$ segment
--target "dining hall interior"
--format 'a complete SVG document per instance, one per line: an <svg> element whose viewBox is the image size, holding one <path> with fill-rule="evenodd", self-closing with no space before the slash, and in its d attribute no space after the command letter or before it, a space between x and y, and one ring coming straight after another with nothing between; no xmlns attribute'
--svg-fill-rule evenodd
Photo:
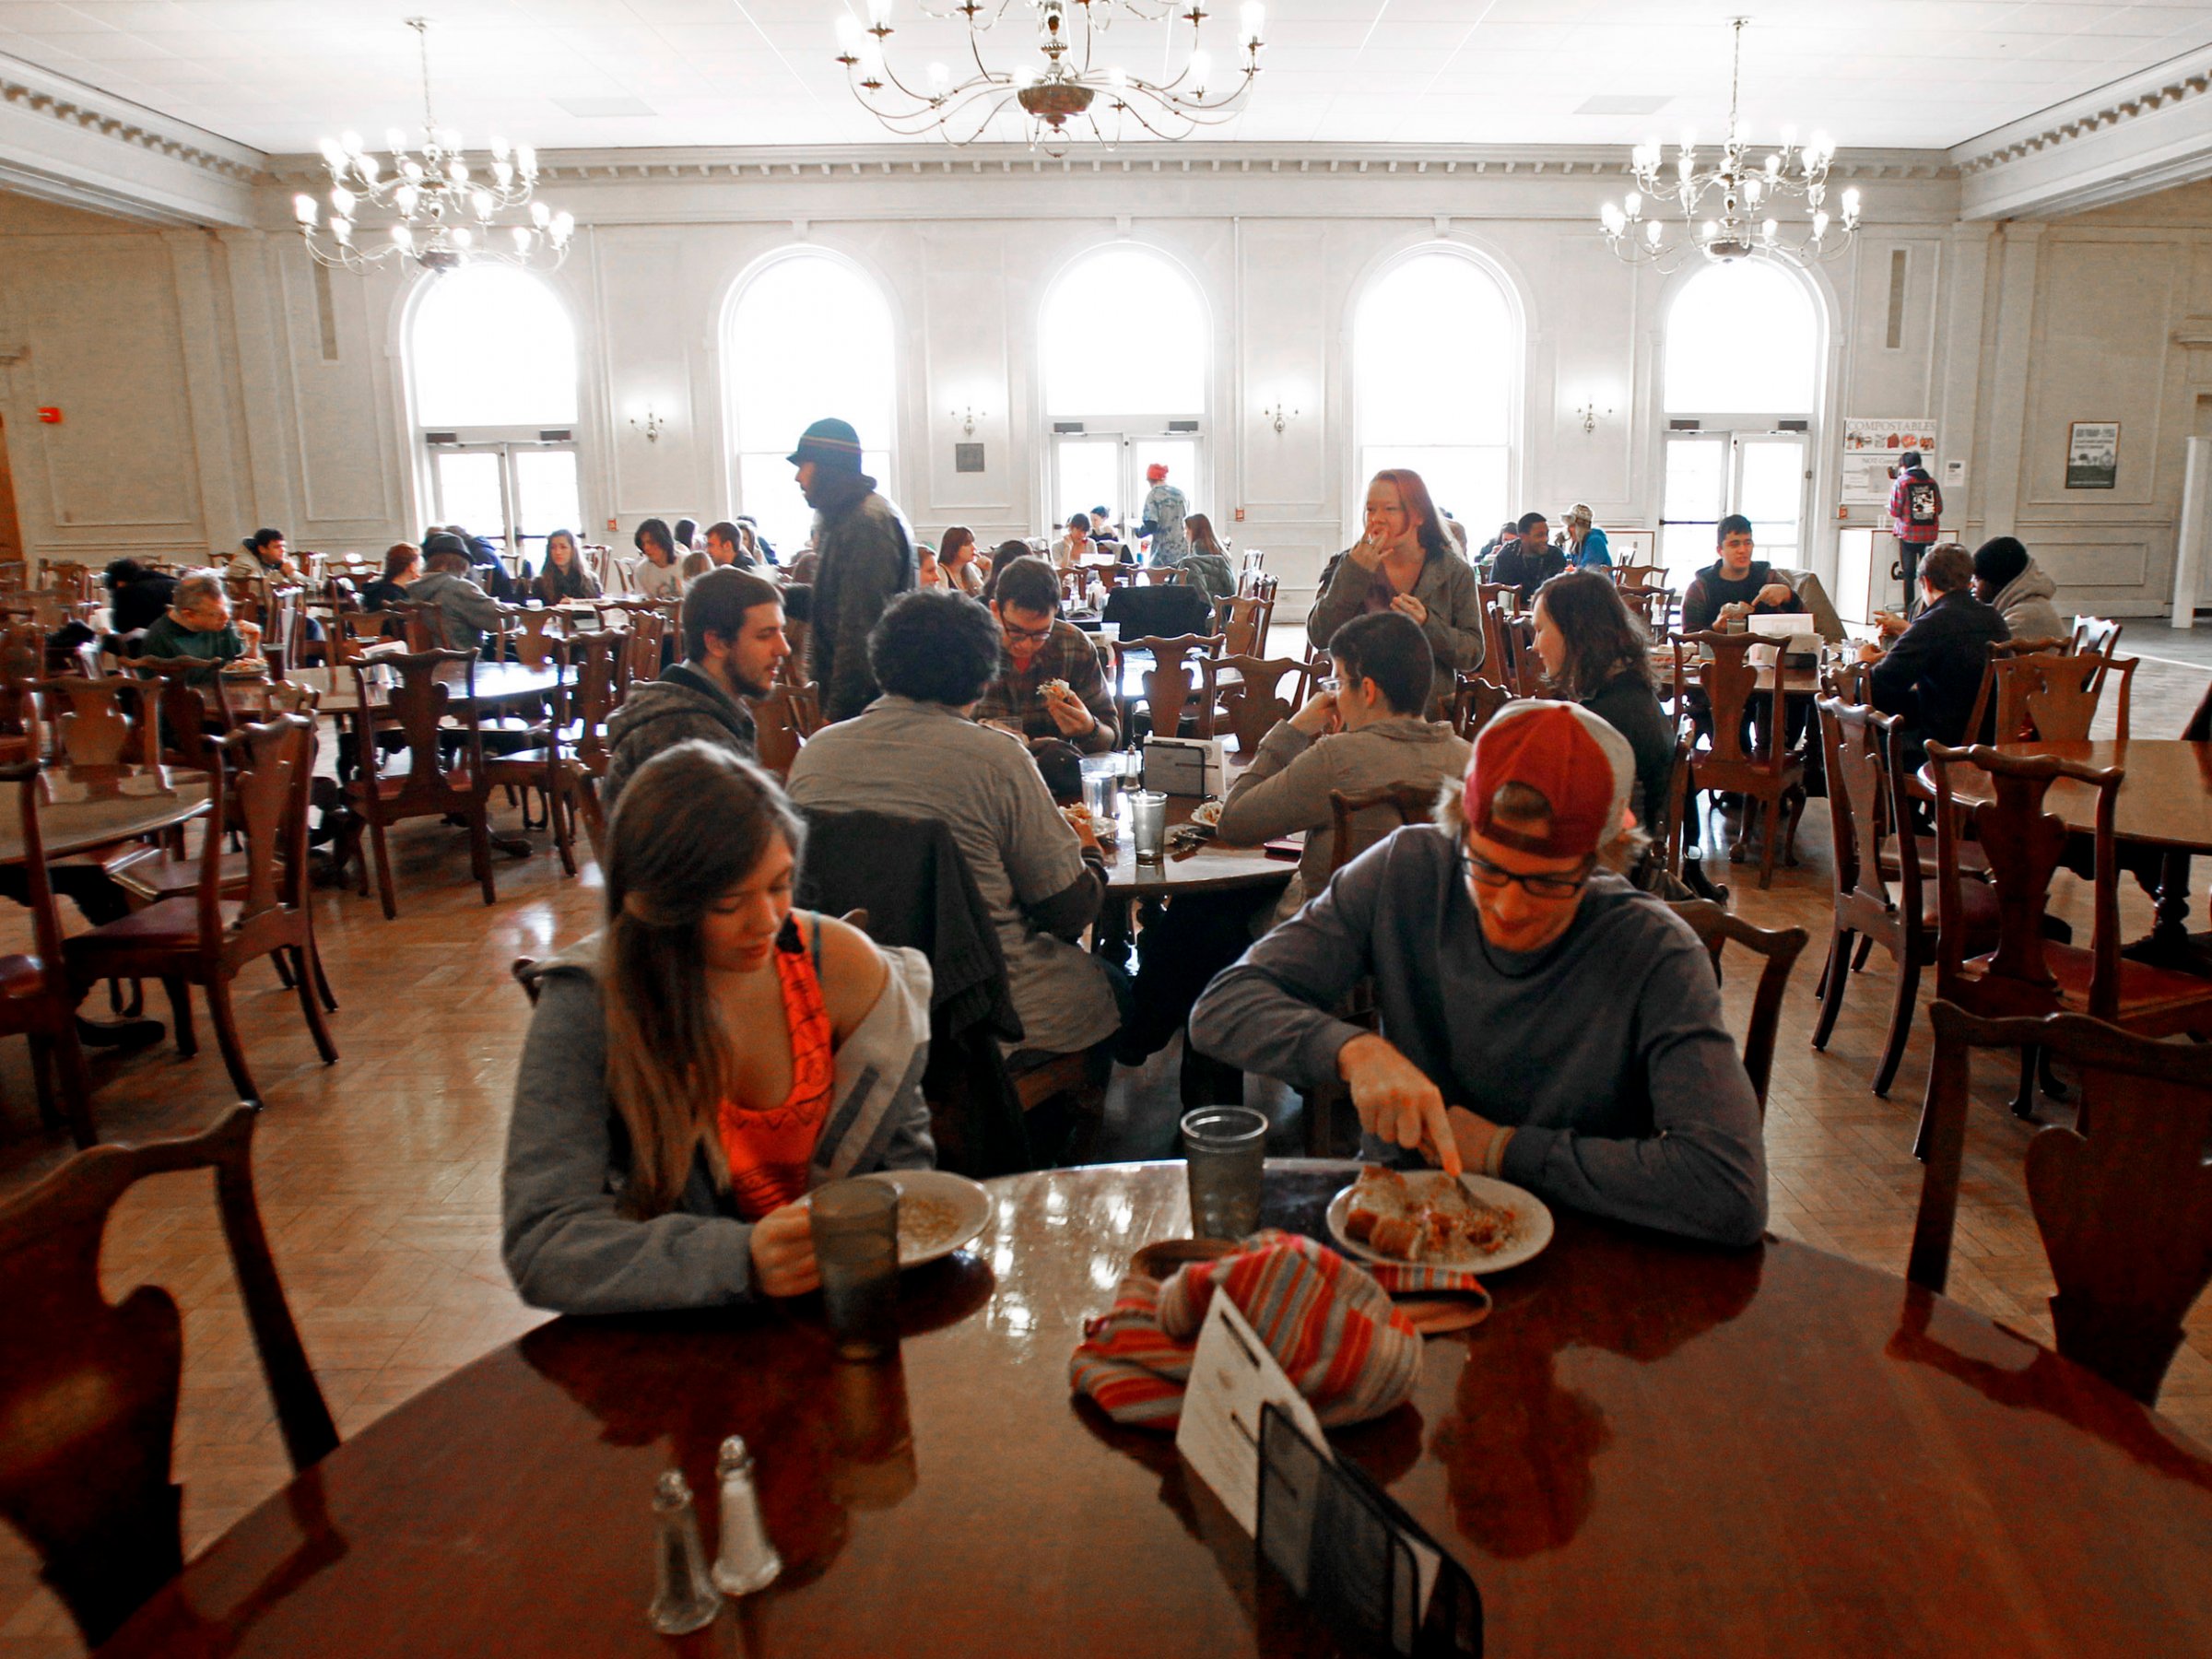
<svg viewBox="0 0 2212 1659"><path fill-rule="evenodd" d="M2212 1522L2212 4L1914 0L0 0L0 1654L618 1653L1729 1653L2206 1652Z"/></svg>

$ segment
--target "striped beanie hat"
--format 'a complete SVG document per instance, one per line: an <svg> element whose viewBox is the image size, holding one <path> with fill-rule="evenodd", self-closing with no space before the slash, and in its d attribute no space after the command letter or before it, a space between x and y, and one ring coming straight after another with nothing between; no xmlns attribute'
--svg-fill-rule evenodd
<svg viewBox="0 0 2212 1659"><path fill-rule="evenodd" d="M1228 1293L1327 1428L1345 1426L1383 1415L1409 1398L1418 1381L1423 1338L1391 1301L1389 1291L1480 1291L1474 1274L1418 1265L1358 1266L1313 1240L1271 1229L1253 1235L1238 1253L1184 1265L1163 1283L1134 1270L1124 1277L1110 1311L1085 1324L1085 1337L1071 1359L1071 1384L1122 1424L1170 1431L1176 1428L1197 1339L1214 1293Z"/></svg>

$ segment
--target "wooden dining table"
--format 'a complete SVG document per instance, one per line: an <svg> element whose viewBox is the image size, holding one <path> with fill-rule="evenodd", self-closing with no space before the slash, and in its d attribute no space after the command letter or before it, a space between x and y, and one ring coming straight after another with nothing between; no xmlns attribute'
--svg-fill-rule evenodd
<svg viewBox="0 0 2212 1659"><path fill-rule="evenodd" d="M1069 1392L1068 1356L1141 1245L1188 1230L1181 1164L1060 1170L991 1182L994 1216L971 1248L904 1277L900 1356L879 1366L836 1360L815 1299L687 1315L556 1320L454 1374L376 1421L250 1514L152 1599L101 1651L108 1655L1144 1655L1164 1659L1324 1654L1333 1650L1166 1435L1119 1427ZM2170 1425L2089 1372L1938 1295L1791 1241L1725 1251L1563 1213L1543 1254L1488 1281L1495 1310L1473 1330L1428 1339L1410 1402L1330 1439L1470 1571L1483 1600L1488 1653L1666 1656L2171 1654L2212 1653L2212 1458ZM682 1468L714 1549L716 1448L743 1436L782 1575L675 1644L651 1633L656 1477ZM1262 1221L1321 1236L1323 1208L1358 1165L1292 1159L1269 1165Z"/></svg>
<svg viewBox="0 0 2212 1659"><path fill-rule="evenodd" d="M558 665L531 666L514 663L477 662L474 666L474 701L481 709L546 696L561 682ZM326 715L358 712L361 705L351 667L315 667L288 669L286 679L317 690L320 713ZM458 700L468 684L467 665L454 663L439 666L434 677ZM371 708L382 706L383 700L371 687Z"/></svg>
<svg viewBox="0 0 2212 1659"><path fill-rule="evenodd" d="M198 817L206 810L210 782L206 772L189 768L133 765L93 767L50 767L41 774L38 821L43 851L48 860L161 831ZM21 824L12 811L0 816L0 865L18 864L25 859Z"/></svg>

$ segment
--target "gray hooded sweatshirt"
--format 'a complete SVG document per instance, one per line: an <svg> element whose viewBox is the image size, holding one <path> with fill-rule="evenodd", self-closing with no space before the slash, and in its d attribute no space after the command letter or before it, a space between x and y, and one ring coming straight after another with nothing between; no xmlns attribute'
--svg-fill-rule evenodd
<svg viewBox="0 0 2212 1659"><path fill-rule="evenodd" d="M535 969L539 994L519 1067L503 1179L503 1257L524 1301L565 1313L618 1313L715 1306L751 1299L750 1225L739 1218L698 1157L678 1204L668 1213L641 1221L619 1207L629 1163L627 1140L606 1082L606 1030L597 976L604 935L596 933ZM931 970L918 950L878 947L891 971L874 1007L835 1052L834 1103L814 1150L808 1186L872 1170L929 1168L935 1160L929 1112L920 1088L928 1049Z"/></svg>
<svg viewBox="0 0 2212 1659"><path fill-rule="evenodd" d="M686 662L671 665L656 679L633 688L606 723L611 755L600 792L602 811L611 816L620 793L633 772L647 760L681 742L701 739L749 760L756 758L756 722L749 709L702 672Z"/></svg>
<svg viewBox="0 0 2212 1659"><path fill-rule="evenodd" d="M2057 585L2030 557L2024 569L1996 594L1992 604L2006 623L2013 640L2069 639L2072 630L2053 604Z"/></svg>

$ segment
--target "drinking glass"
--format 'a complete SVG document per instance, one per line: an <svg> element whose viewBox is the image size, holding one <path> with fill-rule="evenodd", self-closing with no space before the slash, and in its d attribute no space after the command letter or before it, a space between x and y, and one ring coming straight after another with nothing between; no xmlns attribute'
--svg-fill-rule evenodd
<svg viewBox="0 0 2212 1659"><path fill-rule="evenodd" d="M888 1182L853 1179L830 1182L813 1192L809 1203L811 1230L827 1319L841 1359L877 1360L897 1353L898 1210L899 1190Z"/></svg>
<svg viewBox="0 0 2212 1659"><path fill-rule="evenodd" d="M1083 800L1091 816L1094 830L1102 842L1116 839L1118 832L1116 824L1120 781L1117 772L1100 770L1087 770L1082 776Z"/></svg>
<svg viewBox="0 0 2212 1659"><path fill-rule="evenodd" d="M1140 789L1134 795L1132 812L1132 828L1135 854L1140 861L1157 862L1161 858L1164 848L1165 822L1167 797L1165 794Z"/></svg>
<svg viewBox="0 0 2212 1659"><path fill-rule="evenodd" d="M1121 625L1117 623L1101 623L1098 630L1098 636L1100 641L1108 644L1118 644L1121 633Z"/></svg>
<svg viewBox="0 0 2212 1659"><path fill-rule="evenodd" d="M1262 1112L1246 1107L1213 1106L1191 1111L1180 1120L1185 1151L1193 1233L1196 1238L1241 1241L1258 1229L1267 1119Z"/></svg>

